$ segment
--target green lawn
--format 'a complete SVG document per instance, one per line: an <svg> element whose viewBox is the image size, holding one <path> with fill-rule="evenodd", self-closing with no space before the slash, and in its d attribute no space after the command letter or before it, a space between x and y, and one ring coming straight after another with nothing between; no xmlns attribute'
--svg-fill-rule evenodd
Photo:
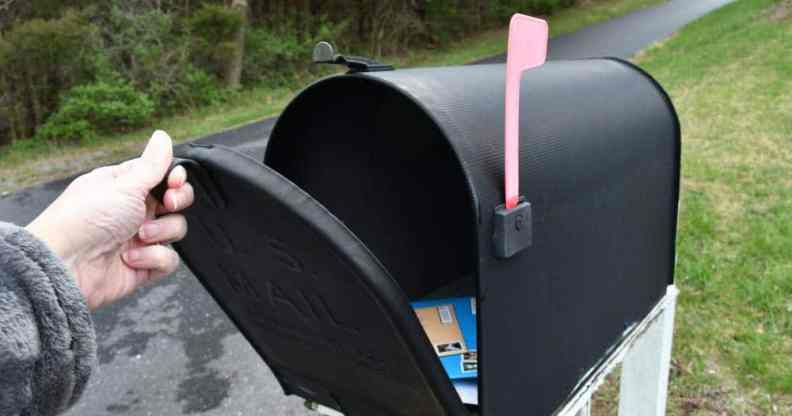
<svg viewBox="0 0 792 416"><path fill-rule="evenodd" d="M677 282L680 292L669 408L670 415L792 415L792 0L740 0L688 26L672 39L651 49L636 60L667 88L681 117L683 148L683 187L678 239ZM606 400L598 414L616 414L613 405Z"/></svg>
<svg viewBox="0 0 792 416"><path fill-rule="evenodd" d="M33 142L20 142L5 148L0 148L0 193L12 191L21 187L65 176L100 165L131 157L141 151L143 142L154 128L166 129L177 142L192 139L276 115L280 112L297 91L289 89L248 88L236 95L229 103L194 110L179 116L153 121L149 128L122 135L104 137L76 146L58 146L44 145ZM462 64L505 52L506 30L498 29L463 39L443 49L420 50L404 55L383 57L382 60L400 67ZM580 6L564 10L548 18L553 35L574 31L586 26L654 4L660 3L664 0L584 0ZM306 79L299 83L304 85L312 80Z"/></svg>

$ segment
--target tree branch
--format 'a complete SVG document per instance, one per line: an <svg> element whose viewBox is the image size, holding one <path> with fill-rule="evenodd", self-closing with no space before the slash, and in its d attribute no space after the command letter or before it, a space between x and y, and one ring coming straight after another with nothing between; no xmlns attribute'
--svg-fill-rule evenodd
<svg viewBox="0 0 792 416"><path fill-rule="evenodd" d="M15 0L0 0L0 34L7 29L6 26L12 22L14 18L13 14L10 9L11 9L15 2Z"/></svg>

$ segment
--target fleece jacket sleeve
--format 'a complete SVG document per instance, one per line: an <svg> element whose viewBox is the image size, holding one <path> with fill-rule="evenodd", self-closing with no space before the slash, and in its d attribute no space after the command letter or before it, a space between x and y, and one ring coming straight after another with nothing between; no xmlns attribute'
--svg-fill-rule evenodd
<svg viewBox="0 0 792 416"><path fill-rule="evenodd" d="M76 402L82 394L96 361L96 345L94 329L89 310L75 280L70 276L62 263L48 247L24 229L7 223L0 223L0 415L40 416L55 415L64 411Z"/></svg>

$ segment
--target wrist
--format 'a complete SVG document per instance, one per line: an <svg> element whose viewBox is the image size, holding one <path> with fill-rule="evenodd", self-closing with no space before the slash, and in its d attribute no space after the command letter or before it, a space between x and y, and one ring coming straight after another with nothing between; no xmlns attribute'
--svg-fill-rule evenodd
<svg viewBox="0 0 792 416"><path fill-rule="evenodd" d="M72 254L71 251L65 241L64 242L62 233L57 232L55 228L48 224L45 224L41 218L38 218L25 227L26 230L42 242L57 256L64 262L67 263Z"/></svg>
<svg viewBox="0 0 792 416"><path fill-rule="evenodd" d="M91 289L85 284L80 279L76 269L76 253L72 249L64 233L58 231L59 228L45 222L46 221L39 217L24 228L49 248L61 261L69 274L75 282L77 286L88 303L90 303L91 295Z"/></svg>

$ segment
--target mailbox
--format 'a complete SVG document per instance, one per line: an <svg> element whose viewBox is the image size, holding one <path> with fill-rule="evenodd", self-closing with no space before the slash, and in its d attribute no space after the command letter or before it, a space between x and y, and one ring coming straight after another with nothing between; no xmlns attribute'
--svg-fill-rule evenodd
<svg viewBox="0 0 792 416"><path fill-rule="evenodd" d="M310 85L289 104L274 127L263 162L220 146L188 145L179 155L196 189L196 204L186 212L191 233L176 246L185 261L274 372L286 393L298 395L350 415L467 415L474 411L486 416L551 415L631 324L642 319L663 295L673 279L679 176L680 136L678 119L667 95L650 76L632 64L614 58L551 62L523 74L519 133L522 194L531 211L519 224L530 229L530 245L507 259L495 252L495 212L504 199L503 126L504 65L488 65L423 69L363 71L329 77ZM480 407L462 405L409 304L447 286L477 297Z"/></svg>

